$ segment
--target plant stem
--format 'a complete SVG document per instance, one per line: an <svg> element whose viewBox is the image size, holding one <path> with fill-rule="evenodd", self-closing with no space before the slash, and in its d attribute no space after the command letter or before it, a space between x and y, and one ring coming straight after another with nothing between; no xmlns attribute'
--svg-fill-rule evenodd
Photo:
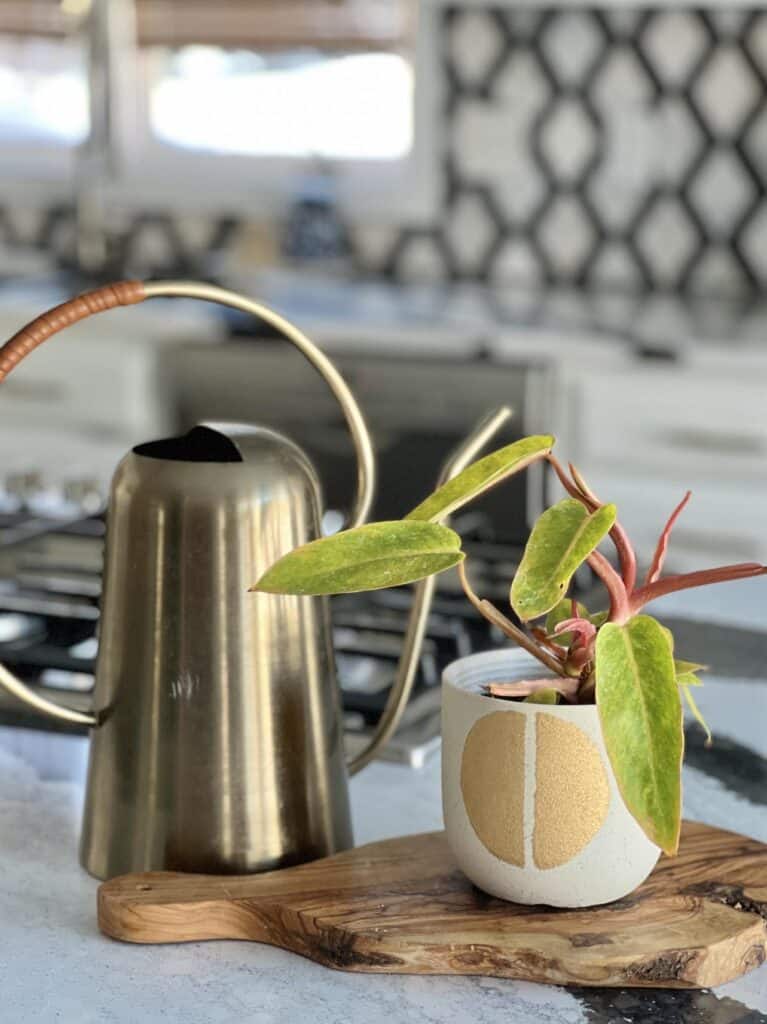
<svg viewBox="0 0 767 1024"><path fill-rule="evenodd" d="M670 576L639 588L629 597L629 614L634 615L645 605L654 600L675 592L721 582L725 582L767 574L767 567L757 563L742 563L733 565Z"/></svg>
<svg viewBox="0 0 767 1024"><path fill-rule="evenodd" d="M637 572L637 558L629 537L620 523L616 521L610 532L610 536L613 542L619 557L621 568L621 573L627 592L631 593L635 587ZM571 475L576 485L586 498L598 507L603 504L590 488L578 470L572 463L568 463Z"/></svg>
<svg viewBox="0 0 767 1024"><path fill-rule="evenodd" d="M554 470L562 485L570 496L581 502L591 513L603 504L596 495L592 492L579 472L570 462L569 466L573 481L569 479L564 469L555 456L551 452L545 457ZM610 536L620 560L622 578L626 590L631 594L636 583L637 563L635 551L623 527L616 521L610 532Z"/></svg>
<svg viewBox="0 0 767 1024"><path fill-rule="evenodd" d="M614 543L620 559L622 575L626 590L631 593L636 585L637 565L636 555L629 539L622 526L617 521L609 534Z"/></svg>
<svg viewBox="0 0 767 1024"><path fill-rule="evenodd" d="M595 703L595 688L596 684L594 672L592 671L582 681L577 695L579 703Z"/></svg>
<svg viewBox="0 0 767 1024"><path fill-rule="evenodd" d="M620 624L626 622L632 613L630 596L623 580L610 563L599 551L594 550L587 560L589 565L605 586L608 592L611 602L609 620Z"/></svg>
<svg viewBox="0 0 767 1024"><path fill-rule="evenodd" d="M460 580L465 593L471 603L480 614L502 631L506 635L515 640L517 644L558 675L567 677L562 661L541 647L537 643L499 611L491 602L481 599L473 590L467 578L464 561L457 566Z"/></svg>
<svg viewBox="0 0 767 1024"><path fill-rule="evenodd" d="M511 621L490 602L486 600L481 600L478 609L485 618L500 629L504 634L515 640L516 643L535 657L543 664L558 675L568 679L568 674L560 660L541 647Z"/></svg>
<svg viewBox="0 0 767 1024"><path fill-rule="evenodd" d="M525 680L516 680L512 682L498 681L491 681L485 685L485 690L489 696L504 698L513 698L526 697L542 690L553 689L563 697L570 704L576 704L579 682L577 678L570 677L557 680L547 677L543 679Z"/></svg>
<svg viewBox="0 0 767 1024"><path fill-rule="evenodd" d="M544 629L540 627L531 627L531 634L535 641L542 647L548 650L557 656L561 657L563 649L562 646L549 639ZM566 659L562 658L563 662Z"/></svg>
<svg viewBox="0 0 767 1024"><path fill-rule="evenodd" d="M676 521L690 499L693 492L688 490L683 498L676 507L669 518L661 534L649 569L644 582L646 585L654 583L659 577L664 563L671 532Z"/></svg>
<svg viewBox="0 0 767 1024"><path fill-rule="evenodd" d="M595 510L596 505L588 499L574 483L570 480L558 459L550 452L546 457L546 459L554 470L559 480L563 487L570 496L579 501L591 512Z"/></svg>

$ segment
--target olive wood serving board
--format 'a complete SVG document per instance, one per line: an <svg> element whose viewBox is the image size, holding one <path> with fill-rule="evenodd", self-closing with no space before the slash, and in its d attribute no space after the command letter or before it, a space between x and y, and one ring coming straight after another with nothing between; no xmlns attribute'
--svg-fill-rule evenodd
<svg viewBox="0 0 767 1024"><path fill-rule="evenodd" d="M252 940L281 947L333 968L357 972L486 975L552 983L602 986L711 987L739 976L763 962L767 952L767 845L702 824L684 823L679 856L662 859L648 880L628 898L588 911L519 906L487 896L475 888L458 869L442 833L422 834L377 842L301 866L248 876L212 876L164 873L130 874L101 884L98 895L98 924L106 935L133 943L167 943L220 939Z"/></svg>

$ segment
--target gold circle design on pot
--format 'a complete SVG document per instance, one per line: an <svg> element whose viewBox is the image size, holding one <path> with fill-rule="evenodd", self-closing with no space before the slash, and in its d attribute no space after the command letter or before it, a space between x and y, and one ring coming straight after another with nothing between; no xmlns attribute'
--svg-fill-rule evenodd
<svg viewBox="0 0 767 1024"><path fill-rule="evenodd" d="M594 838L606 820L609 804L609 787L606 773L597 747L581 728L552 714L538 713L536 717L535 790L535 819L533 835L533 857L536 868L545 869L558 867L570 861Z"/></svg>
<svg viewBox="0 0 767 1024"><path fill-rule="evenodd" d="M473 829L483 846L502 861L520 867L525 866L525 811L533 816L531 853L535 867L544 871L567 864L595 837L607 818L610 796L607 775L597 746L581 728L552 714L508 711L490 713L476 721L466 737L462 756L460 785L466 812ZM534 743L534 752L526 748Z"/></svg>
<svg viewBox="0 0 767 1024"><path fill-rule="evenodd" d="M486 849L503 861L522 867L524 863L525 727L527 717L519 712L493 712L481 718L474 724L465 741L461 769L461 788L466 811L475 833Z"/></svg>

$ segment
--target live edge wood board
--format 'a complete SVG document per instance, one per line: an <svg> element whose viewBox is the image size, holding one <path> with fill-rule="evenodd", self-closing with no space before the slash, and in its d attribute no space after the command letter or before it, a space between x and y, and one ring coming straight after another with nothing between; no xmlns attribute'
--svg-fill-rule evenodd
<svg viewBox="0 0 767 1024"><path fill-rule="evenodd" d="M133 943L167 943L220 939L250 940L282 947L338 970L381 973L487 975L551 983L601 986L710 987L732 979L761 964L767 953L767 845L701 824L684 823L679 857L662 859L650 878L633 895L598 909L572 911L513 905L484 895L461 874L451 856L443 833L423 834L374 843L305 865L252 876L210 876L158 873L127 875L102 884L98 896L99 925L106 935Z"/></svg>

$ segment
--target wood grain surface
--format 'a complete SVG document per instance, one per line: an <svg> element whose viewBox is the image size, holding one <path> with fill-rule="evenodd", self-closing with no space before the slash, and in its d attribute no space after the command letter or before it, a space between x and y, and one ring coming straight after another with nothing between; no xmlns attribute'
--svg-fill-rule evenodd
<svg viewBox="0 0 767 1024"><path fill-rule="evenodd" d="M251 876L211 876L153 873L124 876L101 884L98 895L98 922L104 934L135 943L169 943L215 939L251 940L281 947L333 968L358 972L485 975L553 983L601 986L708 987L733 979L762 963L767 953L767 845L701 824L684 823L679 856L662 859L648 880L630 896L600 908L573 911L514 905L482 894L462 875L451 856L443 833L423 834L378 842L298 867Z"/></svg>

